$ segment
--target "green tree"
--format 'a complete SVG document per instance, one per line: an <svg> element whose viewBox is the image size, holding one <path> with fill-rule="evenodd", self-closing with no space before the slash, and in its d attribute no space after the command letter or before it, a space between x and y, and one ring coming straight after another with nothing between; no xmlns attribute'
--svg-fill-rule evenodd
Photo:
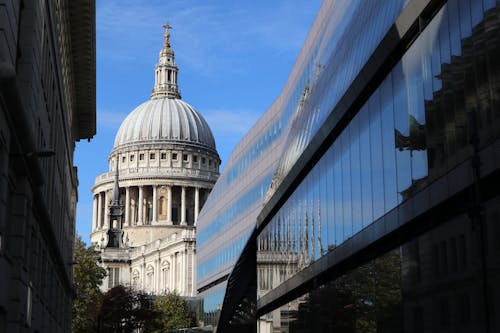
<svg viewBox="0 0 500 333"><path fill-rule="evenodd" d="M155 321L158 316L157 312L153 309L152 302L152 296L145 294L123 286L119 285L107 291L102 297L98 313L98 328L96 332L130 333L138 331L145 333L151 332Z"/></svg>
<svg viewBox="0 0 500 333"><path fill-rule="evenodd" d="M154 309L158 316L155 321L155 329L151 332L166 332L164 330L186 328L196 326L196 321L194 312L189 307L187 302L175 293L169 294L157 297L154 303Z"/></svg>
<svg viewBox="0 0 500 333"><path fill-rule="evenodd" d="M94 332L97 320L97 309L100 302L101 293L99 287L107 272L102 267L98 266L97 261L99 254L93 247L87 247L78 235L74 245L74 258L76 262L74 269L74 278L73 287L74 285L75 298L73 302L72 315L72 331L76 333Z"/></svg>

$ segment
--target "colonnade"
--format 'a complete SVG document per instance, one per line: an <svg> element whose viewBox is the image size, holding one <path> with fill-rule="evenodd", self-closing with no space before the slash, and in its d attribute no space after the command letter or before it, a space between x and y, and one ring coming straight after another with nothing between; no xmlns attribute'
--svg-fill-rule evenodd
<svg viewBox="0 0 500 333"><path fill-rule="evenodd" d="M135 288L156 294L176 291L183 296L190 296L194 295L194 281L193 276L195 255L193 248L185 248L181 250L169 253L160 253L156 251L132 260L132 272L130 284Z"/></svg>
<svg viewBox="0 0 500 333"><path fill-rule="evenodd" d="M125 194L124 202L121 194L124 211L123 227L160 224L175 225L196 225L198 214L210 190L197 187L183 186L157 185L140 185L120 188L120 192ZM100 192L94 194L93 203L93 230L105 229L109 227L109 205L111 198L111 190Z"/></svg>

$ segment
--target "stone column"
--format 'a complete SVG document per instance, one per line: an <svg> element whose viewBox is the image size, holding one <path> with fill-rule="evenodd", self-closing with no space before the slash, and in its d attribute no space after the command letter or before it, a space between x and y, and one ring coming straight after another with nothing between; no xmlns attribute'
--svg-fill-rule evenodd
<svg viewBox="0 0 500 333"><path fill-rule="evenodd" d="M95 229L101 229L102 227L102 199L101 192L97 193L97 228Z"/></svg>
<svg viewBox="0 0 500 333"><path fill-rule="evenodd" d="M175 289L173 279L174 281L173 269L174 271L174 259L173 261L174 256L172 255L170 255L170 264L168 276L168 284L169 292L173 292Z"/></svg>
<svg viewBox="0 0 500 333"><path fill-rule="evenodd" d="M195 294L196 277L195 260L196 254L194 250L195 249L191 249L191 258L190 256L192 270L191 281L191 285L190 296L194 296Z"/></svg>
<svg viewBox="0 0 500 333"><path fill-rule="evenodd" d="M153 185L153 202L152 213L153 215L152 220L152 224L156 224L157 222L157 185Z"/></svg>
<svg viewBox="0 0 500 333"><path fill-rule="evenodd" d="M98 225L97 212L98 197L99 196L95 195L93 197L93 207L92 224L92 231L93 233L96 229L97 230Z"/></svg>
<svg viewBox="0 0 500 333"><path fill-rule="evenodd" d="M172 188L171 186L167 186L167 224L172 224Z"/></svg>
<svg viewBox="0 0 500 333"><path fill-rule="evenodd" d="M138 214L137 225L143 225L143 211L144 205L143 200L144 202L143 195L143 186L139 186L139 190L138 209Z"/></svg>
<svg viewBox="0 0 500 333"><path fill-rule="evenodd" d="M186 289L187 287L187 251L185 248L182 252L181 265L181 292L185 297L187 293Z"/></svg>
<svg viewBox="0 0 500 333"><path fill-rule="evenodd" d="M178 282L178 286L177 290L179 291L179 295L185 296L184 295L183 285L184 281L184 277L183 275L184 269L183 265L184 265L183 259L184 255L184 250L182 250L178 252L179 270L178 276L179 278Z"/></svg>
<svg viewBox="0 0 500 333"><path fill-rule="evenodd" d="M126 187L125 190L126 190L125 205L125 225L126 227L130 226L130 187Z"/></svg>
<svg viewBox="0 0 500 333"><path fill-rule="evenodd" d="M199 188L197 187L195 188L194 205L194 223L193 223L196 227L198 217L199 209Z"/></svg>
<svg viewBox="0 0 500 333"><path fill-rule="evenodd" d="M186 218L186 187L182 186L181 191L181 225L187 225Z"/></svg>
<svg viewBox="0 0 500 333"><path fill-rule="evenodd" d="M104 220L102 224L103 224L104 228L110 228L109 223L109 200L108 191L105 191L104 194L104 198L105 202L104 207L105 207L104 212Z"/></svg>
<svg viewBox="0 0 500 333"><path fill-rule="evenodd" d="M158 256L156 260L156 264L155 271L156 271L155 278L155 293L159 293L161 286L160 279L161 281L162 274L160 266L160 254L158 250Z"/></svg>
<svg viewBox="0 0 500 333"><path fill-rule="evenodd" d="M142 281L141 286L143 290L145 290L147 285L146 264L144 256L144 252L143 254L143 261L141 266L142 268Z"/></svg>

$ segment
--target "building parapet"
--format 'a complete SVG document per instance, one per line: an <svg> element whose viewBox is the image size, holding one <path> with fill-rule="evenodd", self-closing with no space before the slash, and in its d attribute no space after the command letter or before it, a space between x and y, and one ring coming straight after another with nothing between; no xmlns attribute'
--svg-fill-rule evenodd
<svg viewBox="0 0 500 333"><path fill-rule="evenodd" d="M218 173L216 172L185 168L161 167L134 167L136 168L131 168L120 170L120 180L134 179L138 177L143 178L153 177L158 178L194 177L197 178L210 181L216 181L218 177ZM113 180L114 172L107 172L96 177L94 187Z"/></svg>

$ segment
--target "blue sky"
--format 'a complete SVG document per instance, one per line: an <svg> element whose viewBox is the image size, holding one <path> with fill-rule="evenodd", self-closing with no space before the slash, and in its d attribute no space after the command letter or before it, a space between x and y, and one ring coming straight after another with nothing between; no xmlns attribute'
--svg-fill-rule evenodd
<svg viewBox="0 0 500 333"><path fill-rule="evenodd" d="M154 67L163 43L164 25L167 20L174 27L171 31L171 42L179 69L179 82L182 98L204 116L212 129L223 166L234 147L245 133L279 95L320 6L321 0L298 1L294 0L263 0L243 1L215 0L209 1L191 0L166 1L162 0L98 0L96 4L97 108L97 134L90 142L84 141L77 143L75 158L79 179L79 196L77 208L77 232L88 243L92 217L92 195L90 190L96 176L108 170L107 158L113 146L115 134L126 115L143 102L149 99L154 80Z"/></svg>

